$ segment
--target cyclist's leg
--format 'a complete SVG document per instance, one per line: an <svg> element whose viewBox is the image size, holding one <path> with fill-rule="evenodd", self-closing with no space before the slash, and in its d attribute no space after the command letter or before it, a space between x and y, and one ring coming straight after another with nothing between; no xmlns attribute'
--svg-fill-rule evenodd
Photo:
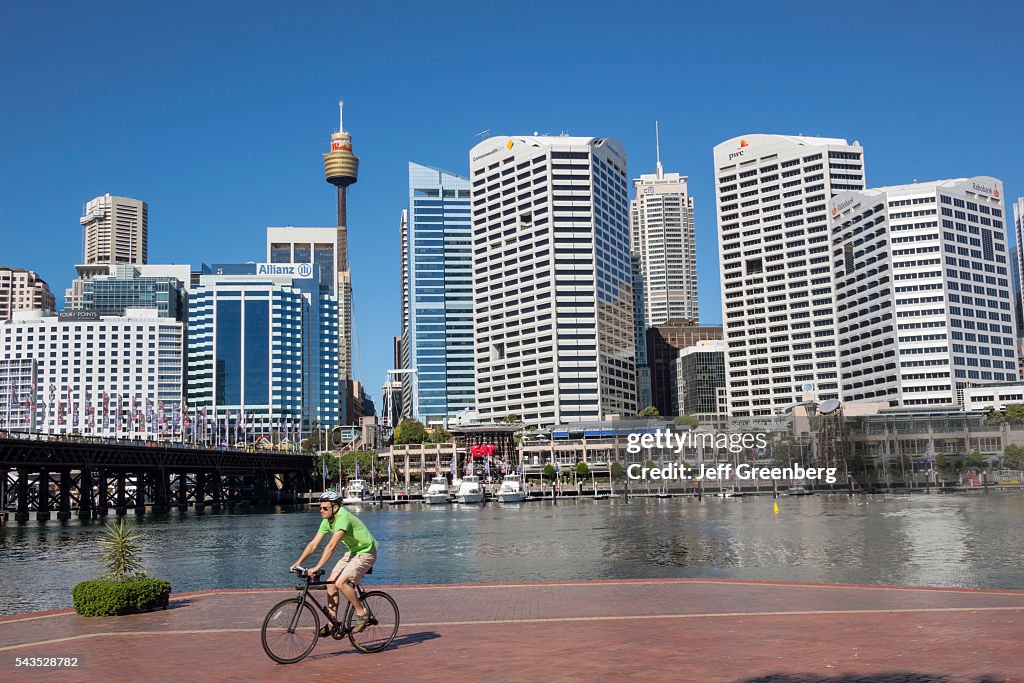
<svg viewBox="0 0 1024 683"><path fill-rule="evenodd" d="M359 600L355 587L373 565L377 558L376 552L355 555L347 564L338 577L338 586L353 607L357 616L362 617L366 615L366 610Z"/></svg>
<svg viewBox="0 0 1024 683"><path fill-rule="evenodd" d="M338 613L339 603L339 588L343 585L341 576L351 560L351 554L347 551L331 572L327 581L328 609L337 621L341 618Z"/></svg>

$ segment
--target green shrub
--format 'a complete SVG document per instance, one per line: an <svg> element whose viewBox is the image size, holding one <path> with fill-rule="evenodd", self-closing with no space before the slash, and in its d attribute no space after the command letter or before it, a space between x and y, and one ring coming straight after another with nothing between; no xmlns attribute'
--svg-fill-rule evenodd
<svg viewBox="0 0 1024 683"><path fill-rule="evenodd" d="M81 582L72 589L73 605L77 613L86 616L109 616L166 607L171 590L171 585L168 581L144 577L123 581L115 581L100 579Z"/></svg>

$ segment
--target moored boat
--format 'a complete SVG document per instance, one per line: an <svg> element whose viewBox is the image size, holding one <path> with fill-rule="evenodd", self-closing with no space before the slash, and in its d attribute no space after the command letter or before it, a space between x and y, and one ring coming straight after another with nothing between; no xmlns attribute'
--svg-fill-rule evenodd
<svg viewBox="0 0 1024 683"><path fill-rule="evenodd" d="M363 479L350 479L344 490L343 504L355 504L367 502L373 502L375 495Z"/></svg>
<svg viewBox="0 0 1024 683"><path fill-rule="evenodd" d="M504 476L501 486L495 495L499 502L510 503L514 503L523 502L526 497L526 492L524 488L521 475L517 474L508 474Z"/></svg>
<svg viewBox="0 0 1024 683"><path fill-rule="evenodd" d="M434 476L423 497L424 503L429 504L443 504L449 502L450 497L448 487L448 482L445 476Z"/></svg>
<svg viewBox="0 0 1024 683"><path fill-rule="evenodd" d="M460 503L480 503L484 502L484 492L481 486L478 476L472 475L463 476L456 495L456 501Z"/></svg>

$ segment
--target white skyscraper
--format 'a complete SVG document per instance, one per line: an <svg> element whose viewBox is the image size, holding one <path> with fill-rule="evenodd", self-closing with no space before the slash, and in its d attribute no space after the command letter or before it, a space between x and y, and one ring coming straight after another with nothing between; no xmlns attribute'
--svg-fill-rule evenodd
<svg viewBox="0 0 1024 683"><path fill-rule="evenodd" d="M640 277L644 287L645 322L648 327L662 324L671 319L698 320L698 305L693 198L687 194L687 177L676 173L664 173L658 146L656 173L642 175L632 182L637 193L631 203L631 247L633 254L639 257Z"/></svg>
<svg viewBox="0 0 1024 683"><path fill-rule="evenodd" d="M1022 311L1024 311L1024 197L1019 197L1013 206L1016 248L1016 273L1013 274L1017 278L1016 287L1019 295L1020 301L1015 303L1016 306L1020 306Z"/></svg>
<svg viewBox="0 0 1024 683"><path fill-rule="evenodd" d="M961 404L960 390L969 385L1016 380L1015 325L1009 261L1010 249L1003 215L1002 182L988 176L889 187L837 194L831 201L832 260L835 276L843 401L886 401L895 406L928 406Z"/></svg>
<svg viewBox="0 0 1024 683"><path fill-rule="evenodd" d="M722 278L723 332L728 345L727 366L730 416L742 419L767 418L801 400L839 398L834 285L829 255L828 201L836 192L864 189L863 149L858 143L850 144L845 139L756 134L730 139L714 148L718 226Z"/></svg>
<svg viewBox="0 0 1024 683"><path fill-rule="evenodd" d="M586 137L500 136L484 140L470 151L473 244L474 340L478 411L482 419L499 419L510 414L520 415L528 425L552 425L560 422L601 419L614 414L625 415L636 413L633 305L629 247L627 159L623 149L614 139Z"/></svg>

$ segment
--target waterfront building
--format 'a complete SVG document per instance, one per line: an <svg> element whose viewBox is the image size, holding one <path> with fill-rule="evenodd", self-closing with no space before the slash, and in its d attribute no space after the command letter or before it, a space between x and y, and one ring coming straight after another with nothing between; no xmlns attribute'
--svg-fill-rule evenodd
<svg viewBox="0 0 1024 683"><path fill-rule="evenodd" d="M126 310L134 308L154 309L159 317L176 319L183 322L187 322L187 287L190 280L190 267L186 265L134 265L124 264L114 265L105 264L93 266L78 266L79 278L73 284L72 295L65 299L65 311L91 311L103 316L124 315Z"/></svg>
<svg viewBox="0 0 1024 683"><path fill-rule="evenodd" d="M653 327L672 319L687 319L698 320L698 298L693 198L688 194L687 177L676 173L665 173L661 163L659 145L655 174L643 174L633 182L635 196L631 203L631 252L639 257L640 278L642 282L646 324Z"/></svg>
<svg viewBox="0 0 1024 683"><path fill-rule="evenodd" d="M676 359L674 377L676 386L674 415L689 415L698 419L702 425L712 426L717 429L725 429L728 423L726 388L725 359L728 345L722 340L701 340L694 345L680 349Z"/></svg>
<svg viewBox="0 0 1024 683"><path fill-rule="evenodd" d="M153 309L128 309L123 316L102 316L93 311L65 312L50 316L41 311L15 312L13 319L0 324L0 423L7 429L58 434L81 434L113 437L180 440L186 419L182 400L183 324L176 319L161 317Z"/></svg>
<svg viewBox="0 0 1024 683"><path fill-rule="evenodd" d="M511 414L520 416L528 426L545 426L568 420L601 419L614 415L632 415L637 411L632 279L630 274L627 158L621 144L607 137L492 136L470 150L473 237L474 347L477 384L476 406L482 420L497 420Z"/></svg>
<svg viewBox="0 0 1024 683"><path fill-rule="evenodd" d="M640 257L634 252L631 256L631 270L634 299L633 313L637 382L638 407L642 409L653 404L653 400L651 388L651 374L647 359L646 334L647 329L643 283L640 267Z"/></svg>
<svg viewBox="0 0 1024 683"><path fill-rule="evenodd" d="M90 200L86 205L80 221L83 231L83 264L146 264L148 260L148 205L143 201L126 197L112 196L108 193Z"/></svg>
<svg viewBox="0 0 1024 683"><path fill-rule="evenodd" d="M5 266L0 266L0 321L9 319L15 311L28 310L54 311L54 297L47 283L34 272L29 270Z"/></svg>
<svg viewBox="0 0 1024 683"><path fill-rule="evenodd" d="M339 307L338 374L339 382L346 385L347 393L353 393L348 383L352 378L352 289L347 246L347 188L357 182L359 159L353 153L351 135L345 131L343 123L343 103L339 101L339 129L330 137L330 151L323 155L326 181L336 187L337 206L336 249L337 272L334 281L336 285L336 296Z"/></svg>
<svg viewBox="0 0 1024 683"><path fill-rule="evenodd" d="M259 263L204 266L199 283L190 294L187 369L187 397L197 425L194 437L201 441L220 443L251 442L255 437L277 432L293 443L313 427L328 428L340 424L341 397L337 371L338 337L338 303L336 297L321 290L319 264L302 263L291 264Z"/></svg>
<svg viewBox="0 0 1024 683"><path fill-rule="evenodd" d="M962 406L964 387L981 382L1016 381L1017 375L1015 310L1011 290L1008 241L1003 212L1003 184L996 178L981 176L840 193L830 200L830 224L843 401L887 402L892 406Z"/></svg>
<svg viewBox="0 0 1024 683"><path fill-rule="evenodd" d="M470 184L467 178L444 170L409 162L409 208L403 212L402 241L407 250L402 256L403 269L402 336L407 345L403 368L416 371L415 387L410 384L411 404L410 415L426 424L442 424L460 411L473 408L475 396L473 345L473 279L470 216Z"/></svg>
<svg viewBox="0 0 1024 683"><path fill-rule="evenodd" d="M728 139L714 148L724 336L728 344L727 381L730 417L771 419L772 415L805 398L819 400L839 397L834 282L830 265L827 202L836 192L864 189L863 147L843 139L757 134Z"/></svg>
<svg viewBox="0 0 1024 683"><path fill-rule="evenodd" d="M963 398L963 407L964 412L981 411L991 408L1004 411L1007 406L1024 404L1024 382L1014 380L1002 383L992 383L966 387L962 390Z"/></svg>
<svg viewBox="0 0 1024 683"><path fill-rule="evenodd" d="M721 340L723 336L722 326L700 326L689 320L670 320L663 324L648 328L646 336L647 361L650 369L652 404L658 409L660 415L668 417L678 415L676 395L677 390L676 367L677 358L681 349L693 346L703 340Z"/></svg>

